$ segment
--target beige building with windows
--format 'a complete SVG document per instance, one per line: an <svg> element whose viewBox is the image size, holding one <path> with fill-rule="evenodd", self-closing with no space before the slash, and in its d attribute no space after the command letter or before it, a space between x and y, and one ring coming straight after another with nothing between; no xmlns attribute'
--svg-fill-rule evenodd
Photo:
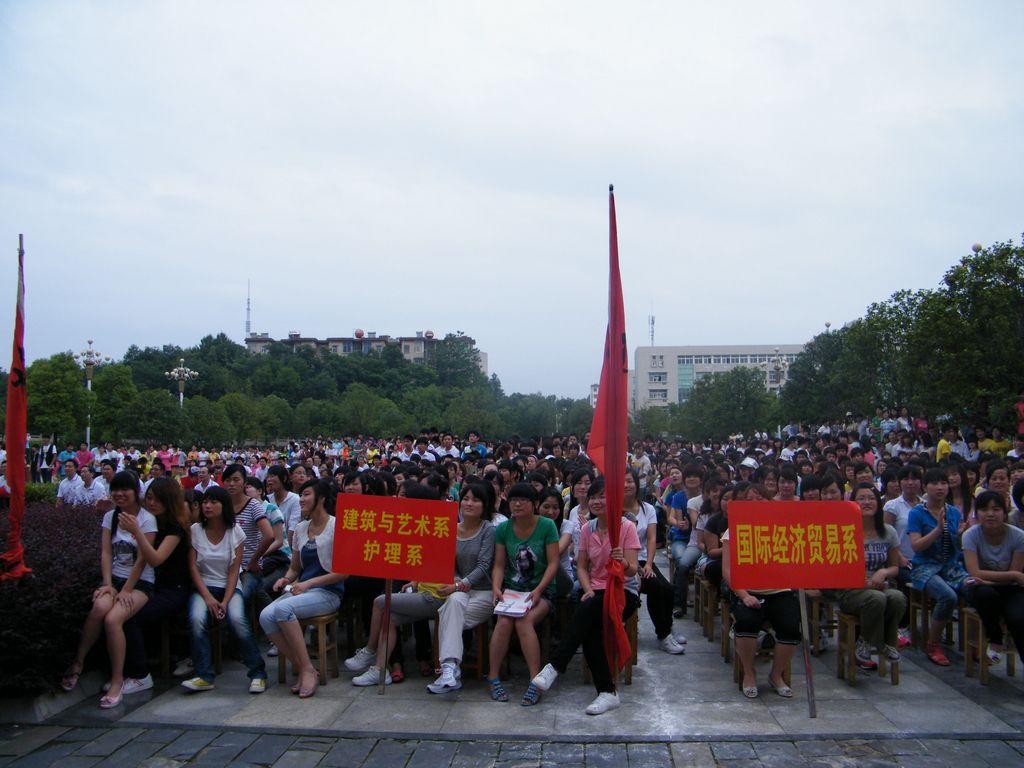
<svg viewBox="0 0 1024 768"><path fill-rule="evenodd" d="M417 331L414 336L402 337L393 337L357 329L351 337L329 337L325 339L304 336L298 331L290 331L286 338L275 339L264 333L250 333L245 340L246 347L251 353L258 354L267 352L271 344L280 343L288 346L294 351L304 348L316 350L322 349L341 356L357 353L365 354L382 351L386 345L398 345L405 359L415 363L424 363L433 359L435 347L439 340L432 331ZM478 350L480 370L486 375L488 371L488 358L486 353ZM467 341L475 347L475 341L471 338L465 337Z"/></svg>
<svg viewBox="0 0 1024 768"><path fill-rule="evenodd" d="M785 382L789 366L804 349L802 345L655 346L639 347L635 351L631 398L631 407L634 412L648 407L682 403L687 400L696 382L715 373L726 372L738 367L749 367L759 369L764 373L766 391L777 392Z"/></svg>

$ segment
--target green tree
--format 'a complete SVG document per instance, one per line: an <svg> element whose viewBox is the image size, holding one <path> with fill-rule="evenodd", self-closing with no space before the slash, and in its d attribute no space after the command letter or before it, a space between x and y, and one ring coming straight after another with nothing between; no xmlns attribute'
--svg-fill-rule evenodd
<svg viewBox="0 0 1024 768"><path fill-rule="evenodd" d="M559 430L566 434L576 434L581 436L590 430L593 421L594 409L587 399L576 399L571 401L566 413L564 421L559 424Z"/></svg>
<svg viewBox="0 0 1024 768"><path fill-rule="evenodd" d="M298 435L310 436L336 434L341 432L343 421L340 406L334 403L319 400L305 399L295 408L295 430Z"/></svg>
<svg viewBox="0 0 1024 768"><path fill-rule="evenodd" d="M439 384L443 387L452 387L465 388L479 385L487 381L480 367L480 354L471 338L459 331L454 334L448 334L435 345L432 363L438 377Z"/></svg>
<svg viewBox="0 0 1024 768"><path fill-rule="evenodd" d="M667 437L671 431L670 412L668 406L650 406L635 411L629 431L636 436L644 436Z"/></svg>
<svg viewBox="0 0 1024 768"><path fill-rule="evenodd" d="M201 395L195 395L186 399L184 403L184 415L190 443L211 446L217 446L222 445L231 440L235 433L235 428L221 403L216 401L212 401Z"/></svg>
<svg viewBox="0 0 1024 768"><path fill-rule="evenodd" d="M465 434L472 429L482 434L492 436L506 434L505 426L497 412L493 394L487 386L483 388L470 388L457 390L446 409L444 416L444 420L456 434Z"/></svg>
<svg viewBox="0 0 1024 768"><path fill-rule="evenodd" d="M257 413L256 418L258 435L265 442L269 442L277 438L288 436L293 417L292 409L288 402L282 398L275 395L269 395L257 402Z"/></svg>
<svg viewBox="0 0 1024 768"><path fill-rule="evenodd" d="M277 395L289 401L297 400L303 388L302 379L295 369L274 359L266 358L261 360L259 366L252 372L250 384L253 395L259 397L270 395Z"/></svg>
<svg viewBox="0 0 1024 768"><path fill-rule="evenodd" d="M500 410L501 418L507 430L522 437L549 435L555 431L556 417L556 401L554 396L546 397L540 393L532 394L514 393L506 399L504 406Z"/></svg>
<svg viewBox="0 0 1024 768"><path fill-rule="evenodd" d="M442 389L434 384L424 387L412 388L403 395L399 403L398 408L415 423L423 427L432 426L443 427L442 418L444 399Z"/></svg>
<svg viewBox="0 0 1024 768"><path fill-rule="evenodd" d="M717 373L696 383L689 398L681 409L683 432L688 438L697 439L705 435L719 436L739 432L749 434L755 430L768 428L775 417L774 397L765 391L765 375L763 371L747 367L739 367L724 373Z"/></svg>
<svg viewBox="0 0 1024 768"><path fill-rule="evenodd" d="M167 391L156 389L143 389L122 414L119 428L127 440L138 442L178 442L182 440L186 432L184 416L176 398Z"/></svg>
<svg viewBox="0 0 1024 768"><path fill-rule="evenodd" d="M225 413L232 427L233 441L240 443L256 437L257 427L257 410L254 401L243 393L233 392L225 395L218 401Z"/></svg>
<svg viewBox="0 0 1024 768"><path fill-rule="evenodd" d="M94 404L92 409L93 433L96 441L109 441L120 444L123 440L122 428L123 424L122 413L134 403L138 395L138 390L133 381L131 369L125 364L111 364L98 367L95 371L93 381Z"/></svg>
<svg viewBox="0 0 1024 768"><path fill-rule="evenodd" d="M61 442L76 442L83 437L87 406L84 371L78 366L70 353L60 353L45 359L39 359L29 365L26 372L27 424L29 432L52 434Z"/></svg>

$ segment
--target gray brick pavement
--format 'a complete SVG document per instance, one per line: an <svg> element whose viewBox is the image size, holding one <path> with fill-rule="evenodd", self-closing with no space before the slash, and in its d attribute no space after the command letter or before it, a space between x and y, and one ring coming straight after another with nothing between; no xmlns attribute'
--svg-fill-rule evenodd
<svg viewBox="0 0 1024 768"><path fill-rule="evenodd" d="M244 729L194 730L114 726L110 728L30 728L0 737L0 765L21 768L86 768L100 764L105 768L187 768L194 766L277 768L551 768L714 768L867 768L903 767L1000 768L1024 763L1024 736L1004 740L983 738L971 739L882 738L870 739L773 739L681 742L620 743L601 741L583 743L532 741L459 741L337 737L315 734L259 733Z"/></svg>

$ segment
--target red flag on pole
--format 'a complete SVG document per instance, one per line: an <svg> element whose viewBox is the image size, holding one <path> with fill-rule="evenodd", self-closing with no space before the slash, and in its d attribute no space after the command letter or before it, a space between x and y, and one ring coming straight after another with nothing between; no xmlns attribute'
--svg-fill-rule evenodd
<svg viewBox="0 0 1024 768"><path fill-rule="evenodd" d="M608 536L614 547L619 542L623 504L628 436L627 403L628 368L623 299L619 267L614 193L611 185L609 191L610 236L608 321L605 341L604 356L596 406L586 453L605 477ZM614 680L632 652L622 621L622 614L625 606L623 565L617 561L608 560L608 581L604 599L604 645Z"/></svg>
<svg viewBox="0 0 1024 768"><path fill-rule="evenodd" d="M27 428L26 372L23 341L24 333L24 287L23 264L24 259L23 236L19 235L17 299L13 344L13 355L8 384L5 440L7 451L7 466L6 477L10 492L9 526L6 551L0 557L2 568L0 580L17 580L32 570L25 565L21 531L25 508L25 452Z"/></svg>

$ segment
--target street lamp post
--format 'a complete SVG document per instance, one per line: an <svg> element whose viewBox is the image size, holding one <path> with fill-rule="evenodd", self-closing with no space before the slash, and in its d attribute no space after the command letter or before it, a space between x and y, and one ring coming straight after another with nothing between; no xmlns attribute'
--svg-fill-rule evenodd
<svg viewBox="0 0 1024 768"><path fill-rule="evenodd" d="M761 365L766 373L768 389L771 389L772 380L771 373L775 374L775 383L777 384L776 395L780 394L784 376L788 369L790 364L784 356L780 354L780 350L776 346L774 357Z"/></svg>
<svg viewBox="0 0 1024 768"><path fill-rule="evenodd" d="M88 348L74 355L76 363L80 363L84 366L86 375L86 386L87 392L91 393L94 367L101 362L108 363L112 360L109 356L104 356L93 348L93 339L87 339ZM87 403L87 416L86 439L87 448L91 450L91 401Z"/></svg>
<svg viewBox="0 0 1024 768"><path fill-rule="evenodd" d="M199 376L198 372L188 368L184 365L185 361L181 358L178 366L167 372L165 372L165 376L170 380L176 380L178 384L179 396L179 407L183 409L183 400L185 384L188 381L195 381Z"/></svg>

